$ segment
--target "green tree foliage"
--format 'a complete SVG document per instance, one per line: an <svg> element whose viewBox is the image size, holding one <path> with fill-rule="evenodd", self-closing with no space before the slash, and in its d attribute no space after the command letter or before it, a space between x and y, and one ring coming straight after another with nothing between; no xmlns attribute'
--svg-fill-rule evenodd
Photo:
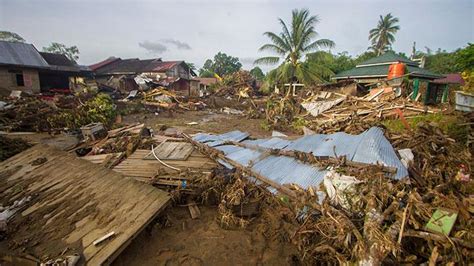
<svg viewBox="0 0 474 266"><path fill-rule="evenodd" d="M79 58L79 51L77 47L78 46L74 46L68 47L65 45L60 43L52 42L50 46L46 47L43 47L43 51L46 52L52 53L61 54L65 55L69 59L74 62L76 62Z"/></svg>
<svg viewBox="0 0 474 266"><path fill-rule="evenodd" d="M354 65L357 65L363 62L372 58L377 57L376 53L372 51L367 51L361 54L357 57L354 60Z"/></svg>
<svg viewBox="0 0 474 266"><path fill-rule="evenodd" d="M205 63L200 71L199 75L202 77L206 76L212 73L212 77L215 73L222 77L222 76L226 75L231 74L240 70L242 66L237 57L234 57L221 52L219 52L215 55L213 60L209 59L205 61Z"/></svg>
<svg viewBox="0 0 474 266"><path fill-rule="evenodd" d="M399 22L399 18L393 17L391 13L384 16L380 15L380 19L376 28L369 30L369 39L372 44L370 48L376 55L380 55L389 50L391 50L391 46L395 40L395 33L401 28L396 24Z"/></svg>
<svg viewBox="0 0 474 266"><path fill-rule="evenodd" d="M275 65L279 63L281 58L282 63L275 69L268 73L268 81L271 83L284 83L297 81L307 84L324 81L324 76L331 75L331 70L322 65L313 64L310 62L303 62L302 58L307 54L322 48L331 48L335 46L334 42L328 39L316 39L318 34L315 30L315 26L319 21L318 17L310 15L309 10L305 9L298 10L296 9L292 11L292 20L289 26L280 18L278 20L282 28L282 33L265 32L264 35L270 39L271 43L265 44L258 50L263 51L268 51L277 55L275 56L269 56L260 58L255 61L256 64L266 64Z"/></svg>
<svg viewBox="0 0 474 266"><path fill-rule="evenodd" d="M426 57L425 68L432 71L436 73L444 74L458 72L459 70L457 66L456 65L456 58L455 56L456 52L451 52L453 53L448 52L445 50L438 49L437 53L432 54L428 54Z"/></svg>
<svg viewBox="0 0 474 266"><path fill-rule="evenodd" d="M306 63L309 64L324 66L330 70L325 73L321 73L322 80L326 81L330 81L331 77L336 73L355 67L354 59L346 52L339 53L335 55L331 53L323 51L319 51L314 53L308 54L306 59Z"/></svg>
<svg viewBox="0 0 474 266"><path fill-rule="evenodd" d="M250 72L251 76L257 80L261 81L264 80L265 76L265 75L261 69L257 66L250 70Z"/></svg>
<svg viewBox="0 0 474 266"><path fill-rule="evenodd" d="M187 66L192 70L195 71L196 69L196 67L194 63L186 62Z"/></svg>
<svg viewBox="0 0 474 266"><path fill-rule="evenodd" d="M458 50L455 56L456 60L456 66L459 71L474 71L474 44L470 43L465 48Z"/></svg>
<svg viewBox="0 0 474 266"><path fill-rule="evenodd" d="M0 31L0 40L12 42L25 42L25 39L23 38L18 34L13 32L5 31Z"/></svg>

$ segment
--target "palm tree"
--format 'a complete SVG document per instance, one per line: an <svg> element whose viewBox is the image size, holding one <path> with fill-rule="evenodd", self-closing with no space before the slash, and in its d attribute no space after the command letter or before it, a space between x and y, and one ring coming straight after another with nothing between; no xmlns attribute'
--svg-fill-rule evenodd
<svg viewBox="0 0 474 266"><path fill-rule="evenodd" d="M317 81L321 81L321 72L328 72L323 66L317 66L313 64L303 62L302 59L306 54L317 50L321 48L331 48L335 45L333 41L326 39L319 39L315 40L318 34L315 30L315 26L319 21L318 17L310 15L309 10L305 9L298 10L296 8L292 13L291 27L289 28L285 22L280 17L278 20L282 28L282 32L278 34L271 32L265 32L264 35L270 38L271 43L265 44L258 51L269 51L274 53L278 56L268 56L257 59L254 64L267 64L274 65L279 63L281 58L283 60L282 64L275 69L269 72L268 77L274 81L281 83L292 82L298 81L306 84Z"/></svg>
<svg viewBox="0 0 474 266"><path fill-rule="evenodd" d="M399 22L399 18L393 17L391 12L383 17L380 14L380 19L376 28L369 30L369 39L372 43L372 46L368 49L372 49L377 55L380 55L387 51L391 49L391 45L395 40L394 34L401 28L396 24Z"/></svg>

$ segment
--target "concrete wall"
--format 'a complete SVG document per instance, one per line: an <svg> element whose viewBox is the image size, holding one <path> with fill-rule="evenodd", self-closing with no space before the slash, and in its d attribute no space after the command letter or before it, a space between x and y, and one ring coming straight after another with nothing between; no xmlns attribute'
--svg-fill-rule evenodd
<svg viewBox="0 0 474 266"><path fill-rule="evenodd" d="M12 68L0 67L0 86L1 94L5 95L9 94L11 90L18 90L30 93L40 93L40 84L38 72L37 70L24 69L18 68ZM23 78L24 86L17 86L16 72L17 73L23 73ZM14 70L16 73L11 73Z"/></svg>

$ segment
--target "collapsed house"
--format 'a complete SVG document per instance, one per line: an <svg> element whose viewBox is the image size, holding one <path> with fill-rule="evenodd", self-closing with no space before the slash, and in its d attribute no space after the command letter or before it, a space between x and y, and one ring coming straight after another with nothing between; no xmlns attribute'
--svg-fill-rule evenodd
<svg viewBox="0 0 474 266"><path fill-rule="evenodd" d="M196 75L192 69L183 61L163 61L159 58L143 60L137 58L125 59L112 57L98 63L89 66L94 73L95 78L99 85L112 87L126 93L138 89L146 90L150 88L165 87L173 90L180 94L187 95L198 94L197 89L192 91L191 83Z"/></svg>
<svg viewBox="0 0 474 266"><path fill-rule="evenodd" d="M29 93L45 93L57 91L57 90L67 92L74 86L77 78L86 76L91 73L87 67L81 66L70 60L65 55L40 52L31 44L15 42L0 41L0 76L0 88L3 94L7 95L12 91L16 90Z"/></svg>
<svg viewBox="0 0 474 266"><path fill-rule="evenodd" d="M391 87L401 91L399 92L409 96L414 100L420 99L425 104L434 104L446 101L449 91L446 87L432 81L443 77L443 76L432 72L426 69L420 67L418 63L396 54L391 51L377 57L370 59L359 64L354 68L349 70L343 71L335 75L333 79L337 81L352 80L370 89L384 87ZM402 84L406 81L406 85Z"/></svg>

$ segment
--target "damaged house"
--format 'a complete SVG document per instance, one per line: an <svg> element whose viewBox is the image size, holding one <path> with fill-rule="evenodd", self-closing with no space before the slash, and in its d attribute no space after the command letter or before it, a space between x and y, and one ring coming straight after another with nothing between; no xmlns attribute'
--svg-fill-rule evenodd
<svg viewBox="0 0 474 266"><path fill-rule="evenodd" d="M393 52L389 51L382 55L365 61L356 66L355 68L338 73L332 78L338 82L347 81L354 81L370 89L384 87L392 87L406 90L401 93L411 97L414 100L420 100L425 104L434 104L446 101L446 95L449 93L446 86L442 86L434 82L435 79L443 78L443 76L432 72L419 66L419 63L408 59ZM406 85L402 86L404 80Z"/></svg>
<svg viewBox="0 0 474 266"><path fill-rule="evenodd" d="M86 76L91 72L86 68L78 65L70 60L65 56L61 54L46 53L40 52L31 44L15 42L0 41L0 89L5 96L14 90L30 93L43 93L54 92L58 90L68 92L78 77Z"/></svg>
<svg viewBox="0 0 474 266"><path fill-rule="evenodd" d="M196 75L192 69L183 61L162 61L160 58L143 60L137 58L125 59L112 57L93 65L89 66L94 73L95 78L99 86L109 86L124 92L129 92L133 90L160 87L165 87L174 90L178 93L186 95L192 94L191 89L191 83Z"/></svg>

